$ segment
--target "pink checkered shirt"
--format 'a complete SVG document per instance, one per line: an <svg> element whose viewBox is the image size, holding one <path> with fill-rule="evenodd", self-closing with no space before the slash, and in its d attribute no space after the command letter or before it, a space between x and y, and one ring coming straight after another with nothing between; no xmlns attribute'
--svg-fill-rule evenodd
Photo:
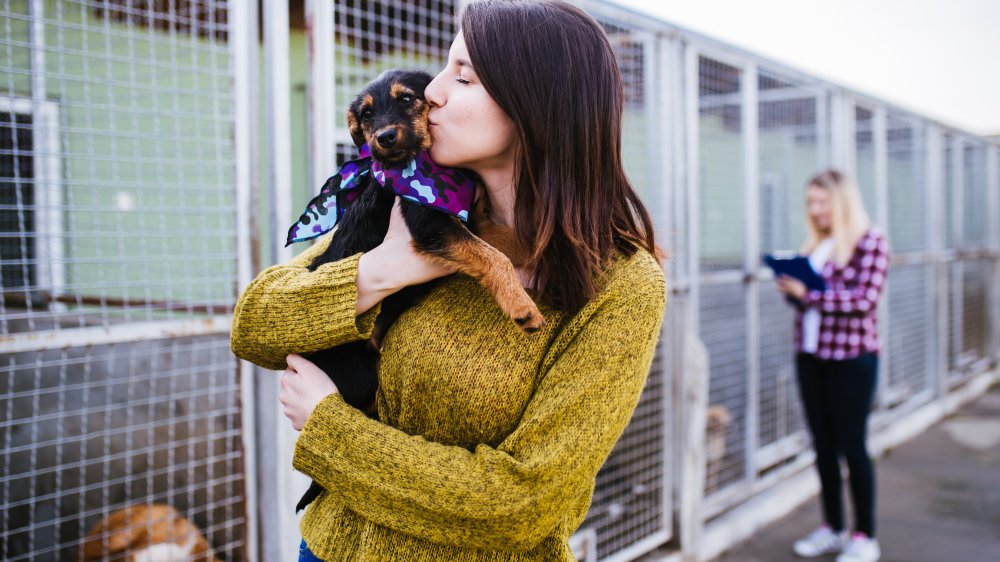
<svg viewBox="0 0 1000 562"><path fill-rule="evenodd" d="M821 314L818 345L814 357L825 360L846 360L868 353L878 353L881 348L877 320L877 303L887 278L889 259L888 242L877 229L871 228L860 239L848 263L839 268L832 260L827 262L820 273L827 285L826 291L809 290L803 300L804 307L815 307ZM802 321L804 309L799 309L795 322L795 349L802 352Z"/></svg>

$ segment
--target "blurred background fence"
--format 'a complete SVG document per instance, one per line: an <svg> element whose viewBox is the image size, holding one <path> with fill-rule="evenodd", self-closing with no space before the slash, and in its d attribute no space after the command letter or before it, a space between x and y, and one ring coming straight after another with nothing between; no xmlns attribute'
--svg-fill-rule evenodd
<svg viewBox="0 0 1000 562"><path fill-rule="evenodd" d="M263 266L289 258L281 232L329 174L354 151L342 112L359 87L385 68L408 67L438 72L457 29L457 1L347 0L232 2L209 0L8 0L0 4L0 431L0 559L13 560L74 560L90 527L129 504L170 504L200 528L221 560L282 559L292 556L297 534L292 499L306 483L289 470L294 435L276 408L275 375L236 361L228 348L229 317L238 292ZM995 379L1000 337L1000 145L736 48L607 2L578 2L602 23L618 56L626 95L624 155L630 177L653 213L661 242L671 250L669 311L646 391L628 429L599 476L591 510L572 544L582 560L630 560L666 543L708 556L686 527L716 524L744 503L802 472L812 461L794 383L791 310L777 293L760 259L765 252L797 248L805 236L804 181L818 169L837 165L858 179L869 212L888 237L894 254L880 318L885 344L873 427L877 435L905 426L915 413ZM705 379L687 367L699 340L709 354ZM693 451L684 438L693 420L700 439ZM699 470L682 462L693 453Z"/></svg>

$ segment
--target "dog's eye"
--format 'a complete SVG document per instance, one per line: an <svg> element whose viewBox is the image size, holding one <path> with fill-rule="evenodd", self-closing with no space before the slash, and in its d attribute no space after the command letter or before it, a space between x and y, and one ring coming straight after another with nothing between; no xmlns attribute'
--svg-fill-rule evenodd
<svg viewBox="0 0 1000 562"><path fill-rule="evenodd" d="M405 94L399 97L399 101L404 104L409 104L413 102L415 97L409 94Z"/></svg>
<svg viewBox="0 0 1000 562"><path fill-rule="evenodd" d="M373 110L369 107L365 107L361 112L361 117L366 120L371 118L373 114Z"/></svg>

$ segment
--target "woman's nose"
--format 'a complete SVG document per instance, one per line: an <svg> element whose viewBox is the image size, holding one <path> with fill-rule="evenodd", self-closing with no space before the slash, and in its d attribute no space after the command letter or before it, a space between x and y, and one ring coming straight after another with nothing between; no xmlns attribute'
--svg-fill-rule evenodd
<svg viewBox="0 0 1000 562"><path fill-rule="evenodd" d="M425 89L425 98L431 107L439 107L443 105L443 88L440 87L441 73L435 76Z"/></svg>

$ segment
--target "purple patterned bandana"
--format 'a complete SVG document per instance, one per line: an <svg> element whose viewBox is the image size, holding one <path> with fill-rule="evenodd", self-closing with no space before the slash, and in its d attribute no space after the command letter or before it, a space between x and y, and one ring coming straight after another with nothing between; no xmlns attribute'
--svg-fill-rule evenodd
<svg viewBox="0 0 1000 562"><path fill-rule="evenodd" d="M457 217L467 223L475 192L475 183L467 173L459 169L442 167L432 161L426 151L421 151L414 160L401 168L383 168L381 163L371 157L370 146L366 143L361 146L359 158L346 162L336 174L328 179L318 195L312 199L299 219L288 231L286 245L315 238L332 230L343 216L347 209L362 193L362 187L371 183L363 181L370 173L376 184L391 190L399 196L424 206L433 208Z"/></svg>

